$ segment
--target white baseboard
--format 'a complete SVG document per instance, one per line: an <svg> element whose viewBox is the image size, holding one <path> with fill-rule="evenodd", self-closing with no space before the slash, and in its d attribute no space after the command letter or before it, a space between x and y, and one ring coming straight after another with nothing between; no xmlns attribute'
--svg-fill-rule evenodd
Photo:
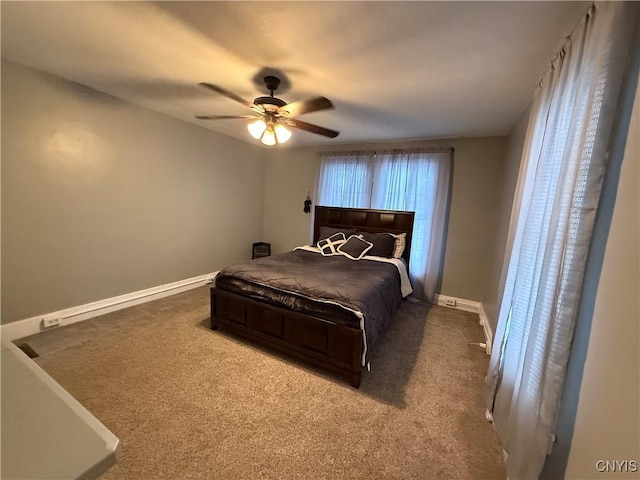
<svg viewBox="0 0 640 480"><path fill-rule="evenodd" d="M211 283L217 272L206 274L130 293L78 306L36 316L2 325L0 331L3 341L12 341L47 330L74 323L119 310L179 293ZM43 328L43 320L59 319L59 324L53 327Z"/></svg>
<svg viewBox="0 0 640 480"><path fill-rule="evenodd" d="M487 316L482 303L479 301L479 312L478 312L480 319L480 323L484 330L485 335L486 351L487 355L491 355L492 350L493 338L493 332Z"/></svg>
<svg viewBox="0 0 640 480"><path fill-rule="evenodd" d="M478 314L479 316L479 323L483 328L485 337L486 351L487 355L491 354L493 338L493 333L483 306L481 302L478 302L444 295L436 294L434 301L437 305Z"/></svg>

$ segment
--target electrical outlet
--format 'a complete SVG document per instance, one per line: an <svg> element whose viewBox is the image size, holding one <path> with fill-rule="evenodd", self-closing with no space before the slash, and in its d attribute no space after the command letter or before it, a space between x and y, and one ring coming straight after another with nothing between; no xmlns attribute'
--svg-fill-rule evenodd
<svg viewBox="0 0 640 480"><path fill-rule="evenodd" d="M44 328L48 328L52 327L57 326L59 325L61 321L61 317L52 317L50 318L45 318L42 320L42 324Z"/></svg>
<svg viewBox="0 0 640 480"><path fill-rule="evenodd" d="M445 300L445 305L448 306L455 307L457 303L455 298L449 298Z"/></svg>

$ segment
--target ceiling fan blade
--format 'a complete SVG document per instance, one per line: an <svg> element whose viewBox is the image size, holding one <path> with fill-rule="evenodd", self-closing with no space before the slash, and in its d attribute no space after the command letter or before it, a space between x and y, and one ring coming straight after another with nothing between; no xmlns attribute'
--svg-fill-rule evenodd
<svg viewBox="0 0 640 480"><path fill-rule="evenodd" d="M333 130L329 129L305 122L300 121L298 120L288 119L284 122L289 126L312 133L322 135L330 138L334 138L338 136L340 132Z"/></svg>
<svg viewBox="0 0 640 480"><path fill-rule="evenodd" d="M260 119L261 117L250 115L200 115L194 117L202 120L208 120L229 119Z"/></svg>
<svg viewBox="0 0 640 480"><path fill-rule="evenodd" d="M215 92L223 95L244 105L247 107L251 108L255 105L253 103L243 99L235 94L215 85L204 82L200 82L199 85L203 87L211 90Z"/></svg>
<svg viewBox="0 0 640 480"><path fill-rule="evenodd" d="M326 98L321 96L310 99L294 102L281 107L278 110L278 114L287 117L295 117L306 113L333 108L332 102Z"/></svg>

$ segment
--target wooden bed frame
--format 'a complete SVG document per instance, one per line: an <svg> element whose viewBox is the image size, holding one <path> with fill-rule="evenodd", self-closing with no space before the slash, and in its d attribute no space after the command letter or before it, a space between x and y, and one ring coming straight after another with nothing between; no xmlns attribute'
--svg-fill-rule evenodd
<svg viewBox="0 0 640 480"><path fill-rule="evenodd" d="M350 380L352 387L359 388L362 370L361 362L363 341L362 330L334 323L329 320L300 313L284 308L275 306L211 287L211 330L217 330L218 326L222 326L229 331L258 343L288 354L345 377ZM403 256L408 266L414 217L414 212L346 208L315 206L314 243L319 239L320 226L339 228L354 228L359 231L375 233L384 232L397 233L407 233L406 246Z"/></svg>

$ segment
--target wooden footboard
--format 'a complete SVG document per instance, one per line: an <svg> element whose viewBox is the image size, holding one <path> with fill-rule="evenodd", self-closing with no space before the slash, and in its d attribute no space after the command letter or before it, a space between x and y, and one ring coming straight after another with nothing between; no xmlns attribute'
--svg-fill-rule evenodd
<svg viewBox="0 0 640 480"><path fill-rule="evenodd" d="M218 326L222 326L232 332L263 345L291 355L327 370L341 375L348 379L353 387L359 388L361 377L362 330L337 324L329 321L260 302L211 287L211 329L216 330Z"/></svg>

